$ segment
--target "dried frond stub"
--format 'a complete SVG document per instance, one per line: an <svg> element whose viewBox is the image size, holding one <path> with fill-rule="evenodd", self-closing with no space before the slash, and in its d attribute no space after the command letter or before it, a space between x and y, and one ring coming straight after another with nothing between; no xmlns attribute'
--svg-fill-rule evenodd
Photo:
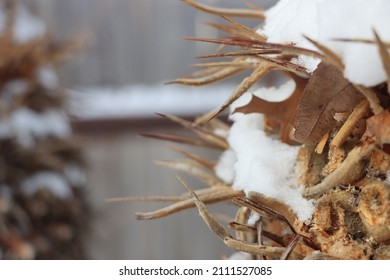
<svg viewBox="0 0 390 280"><path fill-rule="evenodd" d="M388 242L390 239L390 226L389 228L390 220L390 186L383 182L378 181L374 181L363 186L359 201L358 211L362 221L367 230L369 235L373 237L376 241L381 242Z"/></svg>

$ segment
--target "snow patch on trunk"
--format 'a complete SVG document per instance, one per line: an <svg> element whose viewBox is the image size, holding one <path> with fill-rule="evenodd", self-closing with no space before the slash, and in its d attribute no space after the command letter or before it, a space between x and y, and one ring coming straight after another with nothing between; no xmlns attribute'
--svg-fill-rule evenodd
<svg viewBox="0 0 390 280"><path fill-rule="evenodd" d="M292 208L296 213L300 220L309 220L314 210L313 202L307 200L302 197L302 188L298 188L298 183L294 175L294 170L298 153L299 147L287 145L277 140L270 138L263 130L263 116L259 114L248 114L239 118L233 125L228 139L231 147L236 154L237 160L234 167L235 175L233 186L236 189L244 190L247 194L252 191L256 192L283 202Z"/></svg>
<svg viewBox="0 0 390 280"><path fill-rule="evenodd" d="M50 137L65 138L70 136L71 130L66 115L60 111L52 110L47 110L43 113L39 113L27 108L20 108L13 112L3 120L0 120L0 139L10 139L15 138L18 143L24 147L31 147L35 144L35 139L40 139Z"/></svg>
<svg viewBox="0 0 390 280"><path fill-rule="evenodd" d="M42 171L37 173L25 180L21 184L21 188L24 193L28 195L34 195L38 191L42 189L48 189L59 198L66 199L72 196L71 188L63 175L57 172L49 171Z"/></svg>

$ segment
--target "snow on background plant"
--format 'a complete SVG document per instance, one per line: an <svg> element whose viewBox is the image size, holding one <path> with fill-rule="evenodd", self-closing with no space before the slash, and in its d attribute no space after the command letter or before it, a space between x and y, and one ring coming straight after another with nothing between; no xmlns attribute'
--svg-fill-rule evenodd
<svg viewBox="0 0 390 280"><path fill-rule="evenodd" d="M23 6L12 1L5 1L0 7L0 158L0 259L76 259L85 258L84 239L89 217L87 204L83 188L85 177L79 141L72 136L70 124L64 109L65 91L60 88L54 66L74 51L74 42L57 43L50 38L42 21L30 14Z"/></svg>

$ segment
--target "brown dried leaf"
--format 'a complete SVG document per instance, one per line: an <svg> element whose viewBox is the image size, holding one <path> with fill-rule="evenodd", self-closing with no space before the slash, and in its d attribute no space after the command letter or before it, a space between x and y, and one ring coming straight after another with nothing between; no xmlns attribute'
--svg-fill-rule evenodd
<svg viewBox="0 0 390 280"><path fill-rule="evenodd" d="M299 142L307 144L316 144L326 132L330 131L338 122L333 117L335 113L352 111L355 107L364 97L350 82L345 79L339 69L335 66L321 63L310 79L306 87L298 108L298 111L294 121L294 139Z"/></svg>
<svg viewBox="0 0 390 280"><path fill-rule="evenodd" d="M289 98L283 101L279 102L269 102L255 96L252 96L250 103L242 107L237 108L234 112L238 112L246 114L253 113L264 113L267 117L280 123L281 127L280 136L281 141L286 143L290 143L291 141L289 137L292 126L292 121L295 115L297 110L298 104L302 96L304 87L306 86L307 80L294 76L293 78L295 82L296 86L295 90Z"/></svg>
<svg viewBox="0 0 390 280"><path fill-rule="evenodd" d="M383 145L384 144L390 144L390 114L389 110L386 110L379 114L371 117L367 120L367 130L369 135L375 136L378 142Z"/></svg>

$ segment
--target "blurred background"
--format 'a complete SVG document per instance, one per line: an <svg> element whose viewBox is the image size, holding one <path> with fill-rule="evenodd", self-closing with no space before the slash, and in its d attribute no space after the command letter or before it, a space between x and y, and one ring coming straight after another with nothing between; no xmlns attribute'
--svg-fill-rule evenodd
<svg viewBox="0 0 390 280"><path fill-rule="evenodd" d="M135 202L107 203L106 198L142 195L176 195L185 191L175 178L175 172L153 164L154 160L172 159L180 157L160 142L141 138L137 135L142 132L177 132L180 128L155 116L155 112L172 113L191 118L218 106L232 92L240 77L206 88L188 88L174 85L162 86L165 82L192 72L188 65L197 61L194 57L199 55L213 53L216 47L210 44L185 41L183 37L198 37L217 38L223 35L203 23L211 21L223 22L218 18L195 10L179 0L20 0L32 13L43 21L54 38L61 40L77 37L84 39L87 43L86 49L67 61L59 70L60 85L71 90L69 107L73 130L83 138L83 148L87 163L87 182L88 198L92 205L94 216L91 234L88 239L88 256L93 259L218 259L231 253L207 227L194 209L157 220L147 221L135 221L135 212L155 210L164 204L151 202ZM221 0L201 0L205 4L228 7L245 7L246 0L225 1ZM211 212L234 216L235 207L231 205L209 207ZM276 0L252 0L255 5L265 8L272 6ZM255 20L241 22L253 28L259 23ZM195 189L201 184L184 176ZM207 156L216 159L218 154L202 151Z"/></svg>

